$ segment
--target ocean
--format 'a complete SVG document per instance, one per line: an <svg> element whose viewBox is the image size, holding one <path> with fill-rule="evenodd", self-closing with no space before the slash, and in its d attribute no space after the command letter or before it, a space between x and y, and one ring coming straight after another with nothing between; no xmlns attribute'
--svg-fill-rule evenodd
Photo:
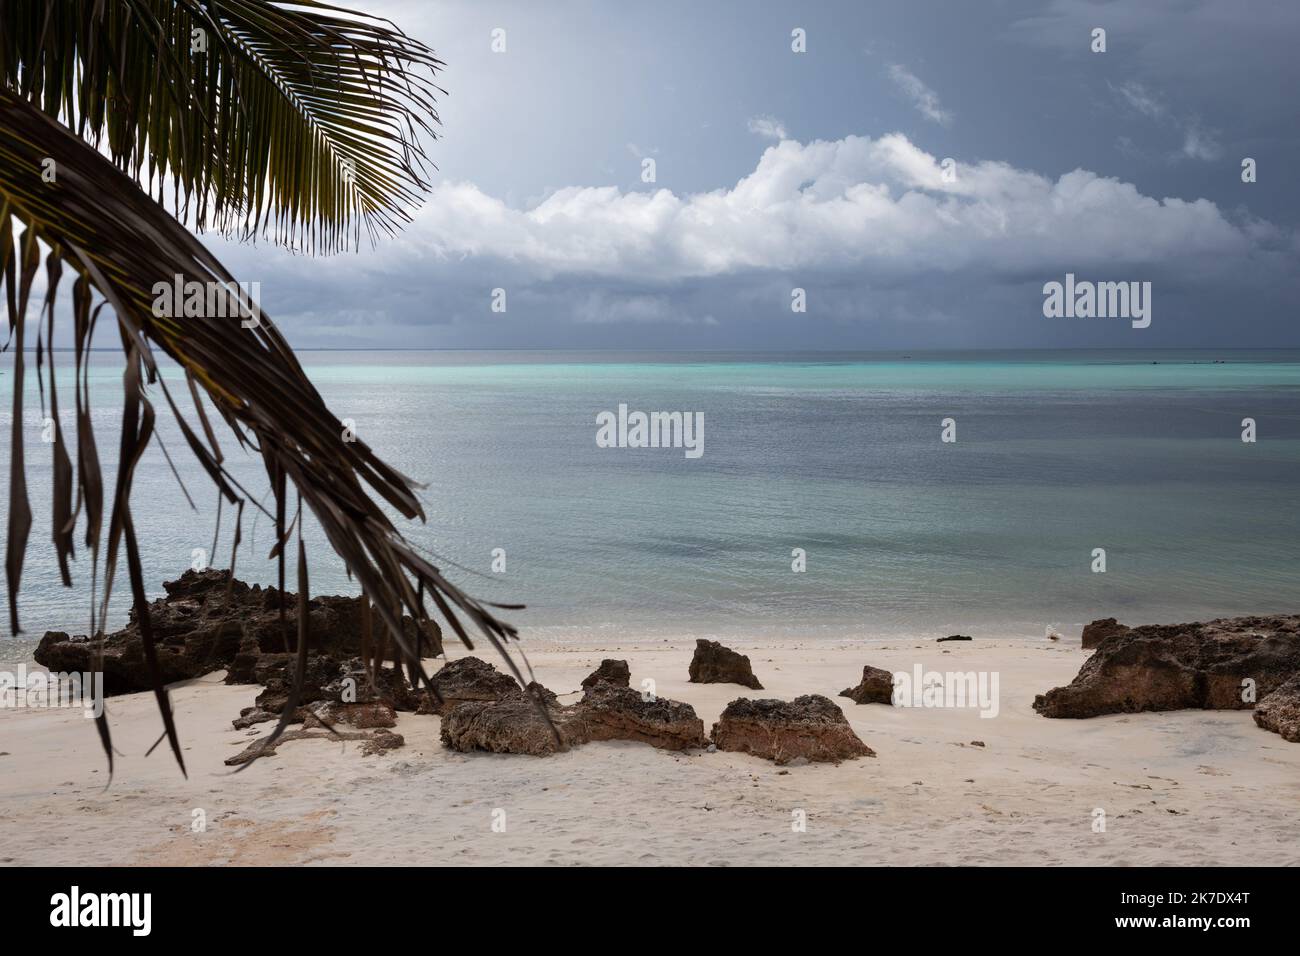
<svg viewBox="0 0 1300 956"><path fill-rule="evenodd" d="M695 636L825 640L943 636L1042 638L1049 627L1074 635L1085 621L1112 615L1131 625L1300 609L1300 352L1222 350L813 354L526 352L302 352L300 358L331 407L396 468L422 482L427 522L404 525L410 539L439 556L452 578L483 599L529 605L507 615L525 637L591 642ZM191 458L159 397L160 434L197 506L191 509L156 443L138 469L133 501L145 575L154 596L213 543L216 492ZM0 637L0 659L24 660L45 629L85 632L89 605L90 557L79 551L72 590L61 587L49 535L50 466L33 366L29 364L24 431L34 523L20 600L21 638ZM633 411L702 414L702 455L689 458L684 448L600 447L597 415ZM98 442L110 488L120 419L121 374L116 353L94 355L91 380ZM238 576L274 584L270 524L246 507ZM310 522L307 535L313 593L358 593L339 562ZM0 427L6 504L13 371L7 362L0 377ZM260 467L223 435L222 445L251 492L265 493ZM60 353L60 399L71 426L71 353ZM228 564L232 526L227 508L213 565ZM123 563L110 627L125 622L127 590ZM1255 420L1257 442L1241 441L1245 418Z"/></svg>

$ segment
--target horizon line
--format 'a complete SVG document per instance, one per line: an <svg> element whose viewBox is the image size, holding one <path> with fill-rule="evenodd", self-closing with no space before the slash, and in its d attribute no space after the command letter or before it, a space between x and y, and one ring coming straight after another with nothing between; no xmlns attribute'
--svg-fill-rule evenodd
<svg viewBox="0 0 1300 956"><path fill-rule="evenodd" d="M292 348L293 353L314 352L585 352L729 353L740 352L779 354L786 353L838 354L861 352L1061 352L1075 351L1114 352L1201 351L1205 352L1300 351L1300 344L1273 346L1151 346L1145 347L1121 346L1034 346L1000 347L996 346L948 347L923 346L917 347L873 347L822 349L810 348L717 348L669 348L642 346L628 347L500 346L450 347L446 346L398 347L321 346ZM76 352L74 346L45 346L39 351ZM83 350L87 352L121 352L120 347L94 347ZM34 346L22 349L24 353L34 353L39 350ZM12 350L4 349L0 354L6 354Z"/></svg>

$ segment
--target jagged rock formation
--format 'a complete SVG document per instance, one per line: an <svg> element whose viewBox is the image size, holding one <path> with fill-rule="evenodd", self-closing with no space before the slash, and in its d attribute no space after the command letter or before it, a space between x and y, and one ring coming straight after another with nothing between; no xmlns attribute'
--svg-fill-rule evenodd
<svg viewBox="0 0 1300 956"><path fill-rule="evenodd" d="M588 740L630 740L644 742L661 749L678 750L705 747L704 724L690 705L664 698L648 698L629 688L600 682L589 688L575 710Z"/></svg>
<svg viewBox="0 0 1300 956"><path fill-rule="evenodd" d="M1278 734L1287 741L1300 743L1300 671L1259 701L1253 713L1253 718L1258 726Z"/></svg>
<svg viewBox="0 0 1300 956"><path fill-rule="evenodd" d="M259 683L258 668L280 662L297 643L297 595L285 591L287 644L280 622L281 591L235 580L228 585L229 572L210 569L200 572L188 570L177 580L163 584L167 596L150 603L150 619L156 643L159 666L166 684L226 668L228 683ZM361 598L322 596L308 601L310 645L313 656L346 657L361 654ZM106 696L152 689L134 608L125 628L104 637L103 673ZM64 632L47 632L36 649L35 660L52 671L96 671L97 642L85 636L70 636ZM441 636L434 625L425 637L426 654L441 653ZM415 621L405 617L406 639L416 641Z"/></svg>
<svg viewBox="0 0 1300 956"><path fill-rule="evenodd" d="M304 717L304 727L332 727L338 724L345 724L361 729L392 728L396 726L396 712L391 705L383 701L373 701L365 703L352 703L324 702L312 709L310 714Z"/></svg>
<svg viewBox="0 0 1300 956"><path fill-rule="evenodd" d="M495 701L469 701L459 703L443 714L441 736L443 744L458 751L480 750L501 753L546 755L594 741L627 740L643 742L662 749L677 750L705 747L704 726L690 705L661 698L646 698L629 688L603 682L592 685L576 705L560 705L556 696L539 685L530 683L528 693L517 689Z"/></svg>
<svg viewBox="0 0 1300 956"><path fill-rule="evenodd" d="M1118 623L1114 617L1095 620L1084 626L1082 633L1082 649L1094 649L1104 640L1113 636L1121 636L1130 632L1131 628Z"/></svg>
<svg viewBox="0 0 1300 956"><path fill-rule="evenodd" d="M444 746L463 752L480 751L541 756L558 752L586 741L580 721L573 720L573 708L563 706L541 694L531 695L516 686L512 692L496 700L466 700L452 706L442 715L440 737Z"/></svg>
<svg viewBox="0 0 1300 956"><path fill-rule="evenodd" d="M1222 619L1201 623L1143 626L1130 629L1122 638L1104 640L1069 685L1053 689L1035 699L1034 710L1047 717L1090 717L1108 713L1173 710L1182 708L1247 709L1266 698L1300 670L1300 615Z"/></svg>
<svg viewBox="0 0 1300 956"><path fill-rule="evenodd" d="M893 686L893 676L891 672L868 665L863 668L862 679L858 686L844 689L839 695L852 699L857 704L877 703L892 704Z"/></svg>
<svg viewBox="0 0 1300 956"><path fill-rule="evenodd" d="M403 672L395 668L380 667L371 679L360 658L335 659L331 657L309 656L298 707L291 722L312 724L310 718L332 725L335 721L362 726L393 726L393 722L375 723L386 718L365 715L415 710L419 699ZM288 702L295 675L296 661L285 655L269 655L256 670L257 678L266 685L256 698L253 707L244 708L233 724L237 730L268 720L278 720Z"/></svg>
<svg viewBox="0 0 1300 956"><path fill-rule="evenodd" d="M299 701L300 705L321 701L345 703L364 703L380 700L400 711L415 711L420 698L408 682L404 671L390 667L379 667L373 675L368 674L363 661L355 657L340 659L326 657L308 656L305 683ZM266 687L255 700L256 705L279 713L283 708L293 687L297 664L291 659L272 662L267 667L258 669L257 676Z"/></svg>
<svg viewBox="0 0 1300 956"><path fill-rule="evenodd" d="M699 639L689 668L689 680L693 683L733 683L759 690L764 688L752 672L749 658L724 646L717 642Z"/></svg>
<svg viewBox="0 0 1300 956"><path fill-rule="evenodd" d="M745 752L772 760L780 766L795 760L837 762L862 756L875 756L874 752L857 737L839 707L826 697L819 695L805 695L790 701L740 698L729 703L713 727L711 737L718 750Z"/></svg>
<svg viewBox="0 0 1300 956"><path fill-rule="evenodd" d="M512 677L499 671L490 664L476 657L469 656L447 663L430 677L430 681L438 691L437 697L430 695L427 690L422 690L417 712L423 714L446 714L457 705L464 702L493 702L521 691L519 683Z"/></svg>
<svg viewBox="0 0 1300 956"><path fill-rule="evenodd" d="M630 669L626 660L603 659L598 668L582 680L581 687L587 689L599 683L606 683L624 687L628 687L630 683Z"/></svg>

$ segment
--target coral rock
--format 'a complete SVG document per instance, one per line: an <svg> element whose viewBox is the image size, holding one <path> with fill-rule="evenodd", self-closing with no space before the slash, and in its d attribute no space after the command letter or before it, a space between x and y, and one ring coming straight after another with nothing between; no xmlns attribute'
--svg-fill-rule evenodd
<svg viewBox="0 0 1300 956"><path fill-rule="evenodd" d="M1084 626L1082 633L1082 649L1094 649L1104 640L1113 636L1121 636L1130 632L1131 628L1118 623L1114 617L1095 620Z"/></svg>
<svg viewBox="0 0 1300 956"><path fill-rule="evenodd" d="M693 658L689 666L689 678L691 683L733 683L759 690L764 688L752 672L749 658L730 649L717 642L700 639L697 642Z"/></svg>
<svg viewBox="0 0 1300 956"><path fill-rule="evenodd" d="M867 665L863 667L862 681L855 687L847 688L838 695L849 698L857 704L877 703L892 704L893 686L893 676L891 672Z"/></svg>
<svg viewBox="0 0 1300 956"><path fill-rule="evenodd" d="M1260 727L1278 734L1287 741L1300 743L1300 672L1299 672L1259 701L1254 711L1253 716L1256 723Z"/></svg>
<svg viewBox="0 0 1300 956"><path fill-rule="evenodd" d="M574 709L584 726L586 737L590 740L628 740L644 742L661 749L678 750L705 746L704 724L690 705L662 698L647 699L633 689L602 683L591 687Z"/></svg>
<svg viewBox="0 0 1300 956"><path fill-rule="evenodd" d="M462 702L492 702L521 692L518 681L479 658L471 656L448 662L429 679L437 691L439 700L425 691L417 709L417 713L445 715Z"/></svg>
<svg viewBox="0 0 1300 956"><path fill-rule="evenodd" d="M772 760L780 766L796 759L837 762L862 756L875 756L874 752L857 737L840 708L825 696L806 695L789 702L772 699L737 699L729 703L712 730L712 740L719 750L745 752Z"/></svg>
<svg viewBox="0 0 1300 956"><path fill-rule="evenodd" d="M623 660L604 659L598 668L585 678L581 684L583 689L589 688L599 683L606 683L626 687L630 685L630 671L627 661Z"/></svg>
<svg viewBox="0 0 1300 956"><path fill-rule="evenodd" d="M1047 717L1081 718L1104 714L1196 708L1211 709L1249 709L1300 671L1300 615L1222 619L1201 623L1133 627L1122 639L1110 638L1102 642L1069 685L1052 689L1034 700L1034 710ZM1254 686L1254 697L1243 693L1247 686Z"/></svg>

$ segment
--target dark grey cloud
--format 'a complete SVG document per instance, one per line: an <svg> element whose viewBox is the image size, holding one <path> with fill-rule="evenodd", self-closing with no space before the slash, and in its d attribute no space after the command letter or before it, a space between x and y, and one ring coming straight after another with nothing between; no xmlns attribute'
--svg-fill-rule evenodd
<svg viewBox="0 0 1300 956"><path fill-rule="evenodd" d="M1294 320L1300 193L1290 174L1300 137L1289 97L1300 72L1291 50L1300 33L1297 4L1183 0L885 4L663 3L654 8L585 2L427 4L385 0L379 10L437 47L447 61L446 139L435 147L442 170L418 219L403 236L372 251L320 260L214 242L239 276L261 281L263 303L299 346L851 347L1300 344ZM1042 318L1042 284L1070 271L1096 279L1152 281L1156 311L1151 329ZM1260 182L1241 183L1240 161L1256 158ZM1088 51L1092 28L1107 29L1107 53ZM789 312L793 287L807 289L808 312ZM508 30L508 53L492 54L488 34ZM793 27L807 30L808 53L789 50ZM506 289L507 312L490 311L495 288ZM644 157L656 161L656 181L640 180ZM942 177L947 158L955 160L956 181Z"/></svg>

